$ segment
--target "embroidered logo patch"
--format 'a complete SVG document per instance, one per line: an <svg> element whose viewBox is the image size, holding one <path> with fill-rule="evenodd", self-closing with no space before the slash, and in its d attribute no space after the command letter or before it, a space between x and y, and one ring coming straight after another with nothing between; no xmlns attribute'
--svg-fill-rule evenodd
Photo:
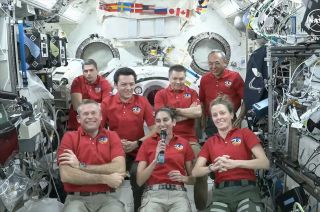
<svg viewBox="0 0 320 212"><path fill-rule="evenodd" d="M191 96L191 94L189 93L185 93L184 96L184 98L190 98Z"/></svg>
<svg viewBox="0 0 320 212"><path fill-rule="evenodd" d="M95 92L97 93L101 92L101 87L95 87Z"/></svg>
<svg viewBox="0 0 320 212"><path fill-rule="evenodd" d="M177 144L175 144L174 147L179 151L183 150L183 145L179 143Z"/></svg>
<svg viewBox="0 0 320 212"><path fill-rule="evenodd" d="M138 106L134 106L132 109L133 113L138 114L141 112L141 108Z"/></svg>
<svg viewBox="0 0 320 212"><path fill-rule="evenodd" d="M231 143L234 145L240 145L241 143L241 138L239 137L234 137L236 138L231 139Z"/></svg>
<svg viewBox="0 0 320 212"><path fill-rule="evenodd" d="M226 87L231 87L232 83L232 82L228 80L224 82Z"/></svg>
<svg viewBox="0 0 320 212"><path fill-rule="evenodd" d="M98 142L104 144L108 142L108 137L106 136L101 136L98 140Z"/></svg>

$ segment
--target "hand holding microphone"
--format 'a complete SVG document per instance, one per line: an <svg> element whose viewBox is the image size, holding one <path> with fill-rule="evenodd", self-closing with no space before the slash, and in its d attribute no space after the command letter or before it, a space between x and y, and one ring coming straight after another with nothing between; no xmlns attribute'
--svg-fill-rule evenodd
<svg viewBox="0 0 320 212"><path fill-rule="evenodd" d="M160 133L160 139L161 139L158 145L159 151L157 155L157 163L162 164L165 162L165 145L167 137L167 133L166 130L161 130Z"/></svg>

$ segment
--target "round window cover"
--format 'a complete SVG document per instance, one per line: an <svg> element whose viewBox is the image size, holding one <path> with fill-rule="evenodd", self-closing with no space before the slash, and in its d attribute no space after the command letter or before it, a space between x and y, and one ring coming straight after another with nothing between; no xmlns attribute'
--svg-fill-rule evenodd
<svg viewBox="0 0 320 212"><path fill-rule="evenodd" d="M120 58L120 55L118 49L113 47L111 41L100 36L96 35L95 36L91 35L91 36L83 41L79 46L76 52L76 58L80 58L84 60L90 59L94 59L96 62L98 66L98 70L101 70L106 67L109 61L114 58Z"/></svg>
<svg viewBox="0 0 320 212"><path fill-rule="evenodd" d="M221 50L225 52L227 61L229 62L231 54L231 51L229 43L221 36L219 34L211 32L205 32L196 36L190 37L189 42L188 51L192 58L191 68L198 73L202 75L203 74L207 73L209 70L207 58L208 58L208 55L212 50L217 49Z"/></svg>

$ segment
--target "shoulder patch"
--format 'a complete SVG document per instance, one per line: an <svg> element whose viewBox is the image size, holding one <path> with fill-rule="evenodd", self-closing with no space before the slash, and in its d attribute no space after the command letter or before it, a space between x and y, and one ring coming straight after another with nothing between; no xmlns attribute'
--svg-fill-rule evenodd
<svg viewBox="0 0 320 212"><path fill-rule="evenodd" d="M98 142L104 144L108 142L108 137L106 136L100 136L102 137L98 138Z"/></svg>
<svg viewBox="0 0 320 212"><path fill-rule="evenodd" d="M240 145L242 141L240 137L234 137L236 138L232 138L231 141L232 144L238 146L236 145Z"/></svg>
<svg viewBox="0 0 320 212"><path fill-rule="evenodd" d="M179 143L174 145L175 149L177 149L179 151L183 150L184 147L183 144Z"/></svg>
<svg viewBox="0 0 320 212"><path fill-rule="evenodd" d="M132 109L133 113L138 114L141 112L141 108L138 106L134 106Z"/></svg>
<svg viewBox="0 0 320 212"><path fill-rule="evenodd" d="M189 93L185 93L184 96L184 98L190 98L191 96L191 94Z"/></svg>
<svg viewBox="0 0 320 212"><path fill-rule="evenodd" d="M96 93L100 93L101 92L101 88L102 87L99 86L95 87L95 91Z"/></svg>
<svg viewBox="0 0 320 212"><path fill-rule="evenodd" d="M230 80L226 80L224 83L226 87L231 87L232 83Z"/></svg>

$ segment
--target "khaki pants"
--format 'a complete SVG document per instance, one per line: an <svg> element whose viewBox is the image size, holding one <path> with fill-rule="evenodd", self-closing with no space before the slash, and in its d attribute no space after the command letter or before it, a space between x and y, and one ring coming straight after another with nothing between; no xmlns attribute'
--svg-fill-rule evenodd
<svg viewBox="0 0 320 212"><path fill-rule="evenodd" d="M206 208L208 193L208 186L207 181L208 177L206 174L205 176L196 178L196 181L194 187L194 197L195 205L198 210L203 210ZM195 159L193 162L194 165L201 149L201 147L198 143L194 142L190 142L190 144L194 153L195 157Z"/></svg>
<svg viewBox="0 0 320 212"><path fill-rule="evenodd" d="M88 196L68 195L65 202L63 210L65 212L107 212L111 211L120 212L125 212L124 203L114 197L113 194L107 193L105 194L98 194L90 196Z"/></svg>
<svg viewBox="0 0 320 212"><path fill-rule="evenodd" d="M139 210L141 212L190 212L192 211L190 202L187 196L187 192L186 191L164 190L152 190L144 192L142 201L141 206Z"/></svg>

